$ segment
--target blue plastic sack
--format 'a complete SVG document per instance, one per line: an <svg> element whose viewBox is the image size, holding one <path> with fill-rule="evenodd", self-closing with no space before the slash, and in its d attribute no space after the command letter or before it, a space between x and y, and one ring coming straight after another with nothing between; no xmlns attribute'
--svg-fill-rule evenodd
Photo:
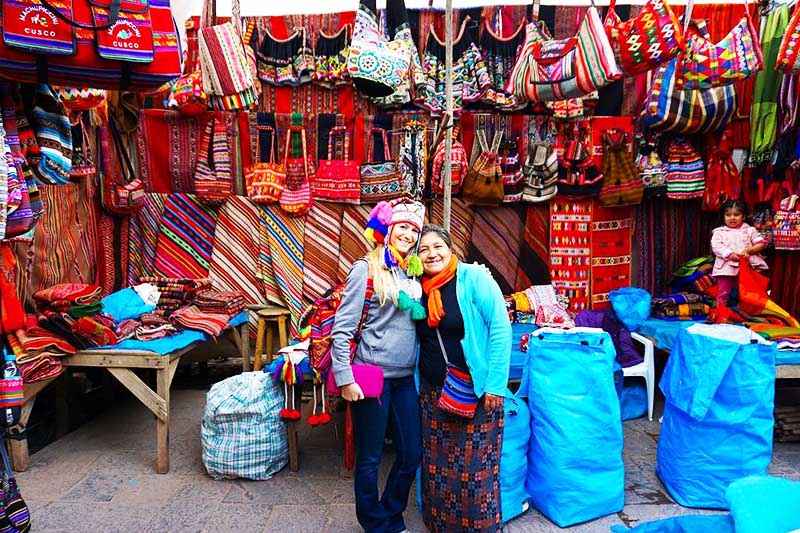
<svg viewBox="0 0 800 533"><path fill-rule="evenodd" d="M531 432L530 425L530 410L524 400L508 391L504 403L504 419L503 438L499 473L501 510L502 521L506 522L525 512L529 507L529 499L525 485L527 470L527 455Z"/></svg>
<svg viewBox="0 0 800 533"><path fill-rule="evenodd" d="M611 526L611 531L615 533L698 533L702 532L715 533L734 533L734 525L731 515L689 515L672 517L660 520L642 523L631 529L617 525Z"/></svg>
<svg viewBox="0 0 800 533"><path fill-rule="evenodd" d="M613 368L615 353L611 337L601 330L592 328L576 328L568 331L543 329L530 334L528 356L519 393L527 395L531 412L531 440L528 453L528 469L526 486L534 506L557 525L564 527L594 519L621 510L624 505L624 467L622 457L623 437L618 398L614 385Z"/></svg>
<svg viewBox="0 0 800 533"><path fill-rule="evenodd" d="M609 294L609 299L615 314L619 320L630 331L637 331L644 321L650 317L652 297L649 292L643 289L634 287L627 287L611 291Z"/></svg>
<svg viewBox="0 0 800 533"><path fill-rule="evenodd" d="M155 306L146 304L133 288L129 287L110 294L102 299L103 308L103 312L110 314L116 323L129 319L139 318L144 313L155 311Z"/></svg>
<svg viewBox="0 0 800 533"><path fill-rule="evenodd" d="M640 379L635 382L627 383L623 388L620 400L621 408L621 417L623 421L639 418L647 414L647 392L645 384Z"/></svg>
<svg viewBox="0 0 800 533"><path fill-rule="evenodd" d="M680 504L689 507L728 509L725 492L731 482L749 475L765 474L772 456L775 344L767 342L751 331L740 326L697 324L680 332L659 385L666 398L663 420L657 449L656 472L671 495Z"/></svg>
<svg viewBox="0 0 800 533"><path fill-rule="evenodd" d="M731 483L726 492L726 496L735 525L736 533L758 533L767 532L784 533L800 529L800 482L769 476L750 476Z"/></svg>

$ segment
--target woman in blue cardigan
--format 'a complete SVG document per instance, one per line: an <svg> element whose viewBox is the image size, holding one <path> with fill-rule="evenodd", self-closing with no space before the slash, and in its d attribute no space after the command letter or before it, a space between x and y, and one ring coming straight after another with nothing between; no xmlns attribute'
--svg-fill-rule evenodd
<svg viewBox="0 0 800 533"><path fill-rule="evenodd" d="M499 497L499 462L501 453L503 418L503 398L507 386L512 334L501 289L484 266L461 263L453 253L450 235L443 228L431 225L422 228L418 253L423 265L423 305L427 306L428 319L416 323L420 352L418 362L422 435L422 509L424 522L430 531L497 532L501 527L501 511ZM447 373L461 378L462 389L441 399Z"/></svg>

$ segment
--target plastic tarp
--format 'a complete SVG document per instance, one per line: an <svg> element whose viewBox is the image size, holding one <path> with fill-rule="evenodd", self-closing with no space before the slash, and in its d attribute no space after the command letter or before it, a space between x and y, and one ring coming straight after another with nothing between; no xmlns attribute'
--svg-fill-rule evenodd
<svg viewBox="0 0 800 533"><path fill-rule="evenodd" d="M648 405L646 385L639 378L635 383L631 377L630 383L625 383L620 399L621 409L621 416L623 421L639 418L647 414L647 409Z"/></svg>
<svg viewBox="0 0 800 533"><path fill-rule="evenodd" d="M209 474L216 479L238 477L259 480L269 479L288 463L288 446L286 425L280 418L279 413L284 401L283 393L268 374L261 372L246 372L226 379L213 385L207 395L207 400L201 424L202 456L203 462Z"/></svg>
<svg viewBox="0 0 800 533"><path fill-rule="evenodd" d="M671 495L681 506L728 509L724 491L732 481L750 475L764 474L771 459L772 451L775 362L776 346L744 327L732 325L696 325L680 332L659 385L666 398L663 420L657 450L656 472Z"/></svg>
<svg viewBox="0 0 800 533"><path fill-rule="evenodd" d="M144 313L155 311L155 306L146 304L139 295L132 287L128 287L110 294L103 298L101 302L103 305L103 312L111 315L115 322L119 323L127 319L133 319L138 318Z"/></svg>
<svg viewBox="0 0 800 533"><path fill-rule="evenodd" d="M609 292L609 299L615 314L619 320L630 331L637 331L640 327L650 316L652 298L649 292L643 289L634 287L626 287Z"/></svg>
<svg viewBox="0 0 800 533"><path fill-rule="evenodd" d="M713 533L734 533L734 525L730 515L724 515L689 515L673 517L660 520L642 523L633 528L629 529L622 526L611 526L612 533L698 533L702 532Z"/></svg>
<svg viewBox="0 0 800 533"><path fill-rule="evenodd" d="M525 485L527 470L527 455L531 432L530 423L530 410L524 400L508 391L504 403L504 423L502 448L499 473L502 521L506 522L525 512L529 507L529 499Z"/></svg>
<svg viewBox="0 0 800 533"><path fill-rule="evenodd" d="M528 454L528 469L526 485L534 506L557 525L564 527L594 519L621 510L624 505L624 467L622 458L623 436L619 402L613 375L615 353L610 334L594 328L575 328L567 331L543 328L532 333L529 342L527 363L524 370L519 395L527 395L531 412L531 438Z"/></svg>
<svg viewBox="0 0 800 533"><path fill-rule="evenodd" d="M800 482L771 476L750 476L731 483L726 491L726 495L737 533L786 533L800 529Z"/></svg>

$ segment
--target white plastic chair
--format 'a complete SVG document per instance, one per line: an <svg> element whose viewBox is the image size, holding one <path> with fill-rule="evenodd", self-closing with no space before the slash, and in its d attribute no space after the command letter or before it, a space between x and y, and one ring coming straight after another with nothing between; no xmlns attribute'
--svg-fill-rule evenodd
<svg viewBox="0 0 800 533"><path fill-rule="evenodd" d="M633 332L631 336L633 340L638 342L644 346L644 361L637 365L625 368L623 368L623 375L626 377L634 376L643 377L646 383L648 406L648 420L653 421L654 389L655 384L654 365L654 344L652 340L637 333Z"/></svg>

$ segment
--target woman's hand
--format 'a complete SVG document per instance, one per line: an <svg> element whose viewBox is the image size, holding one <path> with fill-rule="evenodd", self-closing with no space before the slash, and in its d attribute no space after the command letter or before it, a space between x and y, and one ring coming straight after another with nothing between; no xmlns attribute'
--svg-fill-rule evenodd
<svg viewBox="0 0 800 533"><path fill-rule="evenodd" d="M364 394L360 386L356 383L352 383L341 387L341 396L347 401L356 401L361 400L365 398Z"/></svg>
<svg viewBox="0 0 800 533"><path fill-rule="evenodd" d="M484 397L484 409L487 411L492 411L497 408L502 406L503 401L503 397L488 393L485 393L483 399Z"/></svg>

